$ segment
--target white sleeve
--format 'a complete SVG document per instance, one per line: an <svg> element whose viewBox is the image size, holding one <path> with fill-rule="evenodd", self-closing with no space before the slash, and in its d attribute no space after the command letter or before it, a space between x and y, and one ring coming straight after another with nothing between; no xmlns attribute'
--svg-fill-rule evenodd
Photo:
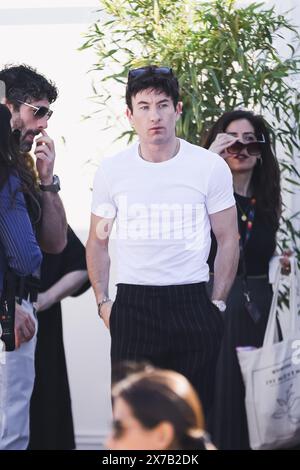
<svg viewBox="0 0 300 470"><path fill-rule="evenodd" d="M105 218L115 218L117 210L116 205L111 196L108 183L102 167L99 167L95 175L93 186L92 205L91 211L94 215Z"/></svg>
<svg viewBox="0 0 300 470"><path fill-rule="evenodd" d="M207 188L206 203L208 214L212 214L229 208L235 205L235 201L233 193L233 186L232 175L229 167L226 163L222 158L218 156L217 160L211 173Z"/></svg>
<svg viewBox="0 0 300 470"><path fill-rule="evenodd" d="M278 267L280 263L280 258L282 257L278 255L274 255L270 260L269 265L269 273L268 271L269 278L269 282L270 284L274 284Z"/></svg>

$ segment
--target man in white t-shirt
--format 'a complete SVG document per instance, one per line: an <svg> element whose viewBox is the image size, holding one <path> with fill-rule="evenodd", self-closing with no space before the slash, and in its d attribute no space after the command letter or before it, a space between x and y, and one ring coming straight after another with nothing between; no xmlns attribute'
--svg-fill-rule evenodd
<svg viewBox="0 0 300 470"><path fill-rule="evenodd" d="M236 273L238 258L238 231L231 173L223 159L216 154L176 137L175 126L182 110L177 79L168 67L149 66L130 71L126 90L127 116L139 137L139 142L103 162L96 174L94 184L90 232L87 247L88 272L95 292L100 317L111 333L111 358L113 366L123 361L148 361L159 367L172 369L184 374L194 385L199 394L206 412L210 409L213 392L215 366L223 330L223 321L220 312L226 308L225 301ZM115 301L110 300L108 291L110 262L108 250L109 237L116 239L118 269L117 282L118 289ZM207 296L205 285L209 278L207 261L211 243L210 232L212 228L218 243L212 301ZM114 220L117 224L112 231Z"/></svg>

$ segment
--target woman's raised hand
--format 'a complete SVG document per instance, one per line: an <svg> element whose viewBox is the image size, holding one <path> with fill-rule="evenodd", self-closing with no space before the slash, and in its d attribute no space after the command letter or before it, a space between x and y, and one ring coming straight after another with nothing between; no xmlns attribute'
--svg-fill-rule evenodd
<svg viewBox="0 0 300 470"><path fill-rule="evenodd" d="M226 133L221 133L217 134L216 138L212 143L209 148L209 150L220 155L220 156L224 158L228 157L228 155L226 152L226 148L227 148L234 144L238 139L238 138Z"/></svg>

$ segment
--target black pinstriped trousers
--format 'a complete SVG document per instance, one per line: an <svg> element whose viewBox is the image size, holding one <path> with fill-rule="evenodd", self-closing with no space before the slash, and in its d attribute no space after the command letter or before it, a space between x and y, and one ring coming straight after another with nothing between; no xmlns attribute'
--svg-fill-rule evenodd
<svg viewBox="0 0 300 470"><path fill-rule="evenodd" d="M211 406L214 388L214 379L217 359L223 333L223 322L219 310L209 300L204 282L194 284L167 286L151 286L119 284L116 299L113 305L110 320L111 344L111 354L112 368L123 361L147 361L158 367L171 369L179 372L186 376L194 386L200 397L206 416Z"/></svg>

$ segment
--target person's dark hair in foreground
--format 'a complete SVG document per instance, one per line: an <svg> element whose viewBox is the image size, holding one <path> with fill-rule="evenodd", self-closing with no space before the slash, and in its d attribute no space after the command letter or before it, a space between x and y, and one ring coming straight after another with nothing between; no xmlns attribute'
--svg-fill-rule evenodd
<svg viewBox="0 0 300 470"><path fill-rule="evenodd" d="M184 376L176 372L169 370L156 369L149 366L144 371L134 373L114 385L112 393L114 417L112 434L107 441L107 447L111 449L145 449L150 450L171 449L197 449L210 450L214 449L204 431L204 418L201 403L193 387Z"/></svg>

